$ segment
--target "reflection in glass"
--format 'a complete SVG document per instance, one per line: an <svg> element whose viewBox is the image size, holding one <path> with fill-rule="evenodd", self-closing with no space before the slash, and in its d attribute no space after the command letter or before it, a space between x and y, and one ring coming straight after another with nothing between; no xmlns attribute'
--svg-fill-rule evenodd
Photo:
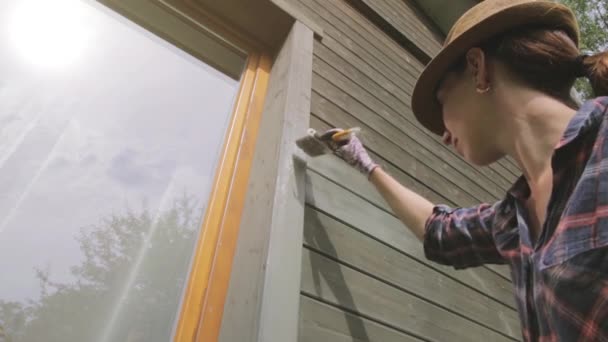
<svg viewBox="0 0 608 342"><path fill-rule="evenodd" d="M220 73L105 8L89 1L61 0L56 7L45 5L51 1L0 0L0 189L0 341L169 341L174 325L215 169L239 83ZM23 11L29 11L31 18L42 18L52 13L53 19L44 21L45 31L66 33L54 43L40 39L35 32L42 34L35 20L28 23Z"/></svg>

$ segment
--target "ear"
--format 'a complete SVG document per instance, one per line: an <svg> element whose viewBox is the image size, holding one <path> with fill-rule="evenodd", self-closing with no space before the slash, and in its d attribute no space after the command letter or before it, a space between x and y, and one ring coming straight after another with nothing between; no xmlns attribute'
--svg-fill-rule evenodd
<svg viewBox="0 0 608 342"><path fill-rule="evenodd" d="M486 55L482 49L476 47L469 49L466 55L467 69L471 72L473 79L474 77L475 84L478 89L487 89L490 85L487 60Z"/></svg>

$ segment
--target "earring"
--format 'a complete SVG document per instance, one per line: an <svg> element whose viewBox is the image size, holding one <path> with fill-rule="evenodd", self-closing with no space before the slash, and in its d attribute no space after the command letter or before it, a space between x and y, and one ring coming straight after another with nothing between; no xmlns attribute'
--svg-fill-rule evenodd
<svg viewBox="0 0 608 342"><path fill-rule="evenodd" d="M491 90L491 87L488 83L488 86L484 89L480 89L478 86L476 89L477 93L482 94L484 94Z"/></svg>

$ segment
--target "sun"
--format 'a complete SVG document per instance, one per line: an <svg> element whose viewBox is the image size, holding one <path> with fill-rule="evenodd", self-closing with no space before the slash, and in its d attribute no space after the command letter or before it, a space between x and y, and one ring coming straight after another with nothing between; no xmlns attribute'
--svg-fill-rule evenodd
<svg viewBox="0 0 608 342"><path fill-rule="evenodd" d="M87 27L85 17L87 5L80 0L22 0L11 15L9 26L11 42L23 60L40 67L55 68L65 67L75 63L87 44Z"/></svg>

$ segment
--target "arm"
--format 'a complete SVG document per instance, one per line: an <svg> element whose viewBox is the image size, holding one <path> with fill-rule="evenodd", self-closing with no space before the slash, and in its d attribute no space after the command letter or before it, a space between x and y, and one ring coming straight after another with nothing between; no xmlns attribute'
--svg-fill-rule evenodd
<svg viewBox="0 0 608 342"><path fill-rule="evenodd" d="M403 186L380 168L376 167L370 174L369 179L389 205L397 216L423 243L426 258L441 264L453 266L457 269L478 266L489 263L498 264L505 263L504 258L497 249L493 234L494 230L514 223L506 221L501 218L497 220L497 212L504 202L498 202L493 205L484 203L468 208L459 208L453 209L443 205L434 205L413 191Z"/></svg>
<svg viewBox="0 0 608 342"><path fill-rule="evenodd" d="M345 142L333 142L327 139L328 145L336 155L368 177L369 181L373 184L392 209L396 216L423 242L425 254L428 259L443 264L450 265L456 268L463 268L480 265L486 263L504 263L503 257L497 249L493 234L496 229L501 229L512 224L510 217L498 214L504 202L499 202L494 205L482 204L468 208L459 208L453 209L443 205L434 205L413 191L405 187L384 171L371 159L358 137L354 136ZM338 130L329 130L323 137L330 137Z"/></svg>
<svg viewBox="0 0 608 342"><path fill-rule="evenodd" d="M371 173L369 179L389 205L398 218L415 234L418 239L422 241L425 233L425 223L432 213L434 206L433 204L413 191L405 187L377 166Z"/></svg>
<svg viewBox="0 0 608 342"><path fill-rule="evenodd" d="M332 140L332 136L336 133L341 131L341 129L331 129L324 133L321 138L336 155L350 165L368 177L399 219L410 229L419 240L424 240L425 222L431 215L434 205L423 197L405 187L384 171L371 159L360 140L355 135L347 141L337 142Z"/></svg>

